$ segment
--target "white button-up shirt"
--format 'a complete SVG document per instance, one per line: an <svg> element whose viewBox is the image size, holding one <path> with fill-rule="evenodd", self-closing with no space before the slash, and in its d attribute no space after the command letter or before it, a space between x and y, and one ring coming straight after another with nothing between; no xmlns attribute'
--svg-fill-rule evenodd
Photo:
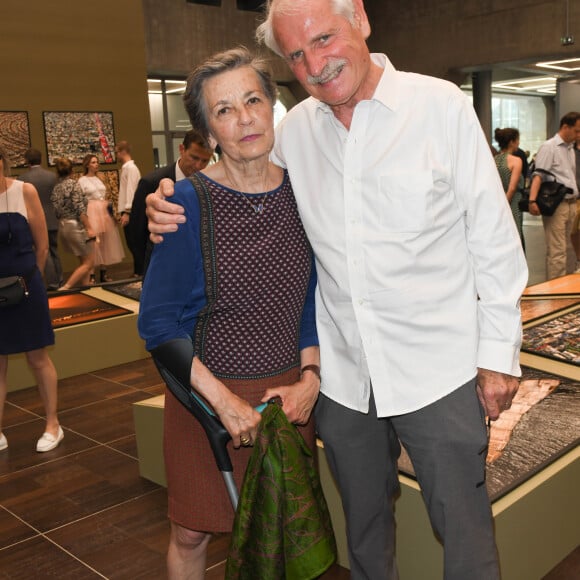
<svg viewBox="0 0 580 580"><path fill-rule="evenodd" d="M318 273L317 324L321 349L322 393L343 405L366 413L371 382L379 416L390 416L417 410L445 396L474 377L479 367L519 376L519 351L521 340L520 296L527 280L527 268L517 231L489 148L471 104L456 86L439 79L396 71L384 55L372 55L385 71L372 99L357 104L349 131L337 120L328 106L310 97L291 110L278 127L273 160L288 168L305 228L315 253Z"/></svg>
<svg viewBox="0 0 580 580"><path fill-rule="evenodd" d="M573 193L565 197L568 198L578 197L578 185L576 179L576 158L574 148L574 143L566 143L557 132L552 138L542 144L537 153L535 159L535 167L538 169L543 169L552 173L557 181L572 189ZM554 179L539 172L533 174L540 176L545 182Z"/></svg>
<svg viewBox="0 0 580 580"><path fill-rule="evenodd" d="M118 212L121 213L131 211L134 195L141 177L140 172L138 168L133 160L126 161L121 168L120 177L118 203Z"/></svg>

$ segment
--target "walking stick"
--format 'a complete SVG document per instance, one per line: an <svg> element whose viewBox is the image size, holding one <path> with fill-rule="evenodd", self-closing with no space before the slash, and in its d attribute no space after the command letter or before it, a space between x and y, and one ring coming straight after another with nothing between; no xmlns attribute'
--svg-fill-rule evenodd
<svg viewBox="0 0 580 580"><path fill-rule="evenodd" d="M199 422L207 435L217 466L223 477L234 511L237 507L239 494L233 478L233 467L226 446L231 437L228 432L215 414L197 393L190 387L190 380L191 362L193 358L193 345L189 339L173 339L156 348L152 352L153 359L161 375L170 391ZM264 403L255 409L261 413L268 403Z"/></svg>

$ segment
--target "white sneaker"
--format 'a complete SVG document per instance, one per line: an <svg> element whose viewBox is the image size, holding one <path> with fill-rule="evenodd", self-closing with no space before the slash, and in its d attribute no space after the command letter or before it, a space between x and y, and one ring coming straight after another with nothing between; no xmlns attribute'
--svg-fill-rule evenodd
<svg viewBox="0 0 580 580"><path fill-rule="evenodd" d="M37 443L36 450L38 452L46 452L55 449L60 443L64 439L64 434L62 429L59 425L57 436L56 437L46 431L39 439Z"/></svg>
<svg viewBox="0 0 580 580"><path fill-rule="evenodd" d="M6 449L8 446L8 444L6 436L2 433L1 435L0 433L0 451Z"/></svg>

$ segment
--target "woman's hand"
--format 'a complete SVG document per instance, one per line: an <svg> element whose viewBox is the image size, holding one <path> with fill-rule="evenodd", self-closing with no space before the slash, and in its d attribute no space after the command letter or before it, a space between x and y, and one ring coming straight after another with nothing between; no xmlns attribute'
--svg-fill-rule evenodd
<svg viewBox="0 0 580 580"><path fill-rule="evenodd" d="M246 401L228 390L223 402L214 406L214 409L223 425L231 436L235 448L252 445L255 441L258 427L261 419L261 414L257 411Z"/></svg>
<svg viewBox="0 0 580 580"><path fill-rule="evenodd" d="M308 371L304 373L299 381L292 385L286 386L274 387L266 390L261 402L266 402L275 397L279 397L282 402L282 408L288 419L292 423L300 425L305 425L308 421L318 397L320 386L320 381L314 373Z"/></svg>
<svg viewBox="0 0 580 580"><path fill-rule="evenodd" d="M252 445L255 440L261 416L248 402L235 394L229 389L202 363L198 357L194 357L192 362L190 378L190 384L209 403L232 438L235 447Z"/></svg>

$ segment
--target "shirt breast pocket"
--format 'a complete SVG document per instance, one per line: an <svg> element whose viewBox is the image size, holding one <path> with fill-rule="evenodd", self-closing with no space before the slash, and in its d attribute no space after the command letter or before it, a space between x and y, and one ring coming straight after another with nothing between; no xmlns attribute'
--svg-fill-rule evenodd
<svg viewBox="0 0 580 580"><path fill-rule="evenodd" d="M427 170L393 172L379 177L379 197L378 208L380 223L387 231L397 233L412 233L421 231L429 224L429 213L433 189L433 180L431 171Z"/></svg>

